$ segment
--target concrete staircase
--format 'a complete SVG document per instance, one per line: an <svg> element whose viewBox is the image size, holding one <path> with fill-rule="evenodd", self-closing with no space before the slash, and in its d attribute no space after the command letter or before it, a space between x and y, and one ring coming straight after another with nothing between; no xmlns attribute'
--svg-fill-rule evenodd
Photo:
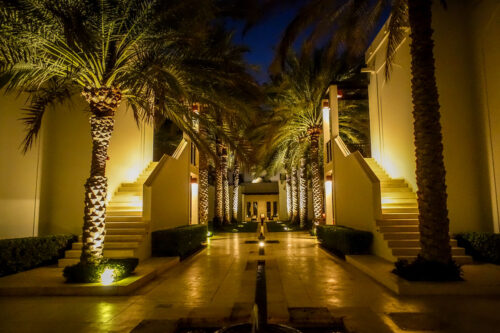
<svg viewBox="0 0 500 333"><path fill-rule="evenodd" d="M380 181L381 192L382 218L376 221L378 229L383 236L392 252L395 259L402 259L411 260L415 259L420 251L420 241L417 198L416 194L403 179L397 179L391 178L379 164L372 158L366 158L365 160ZM472 257L465 255L464 249L457 246L456 240L452 239L450 243L452 250L453 259L460 264L468 264L472 263Z"/></svg>
<svg viewBox="0 0 500 333"><path fill-rule="evenodd" d="M108 203L107 207L106 228L106 234L104 244L104 256L108 258L114 258L137 257L141 259L144 255L144 245L143 243L148 232L147 225L143 220L143 184L149 176L156 166L158 162L151 162L143 171L136 181L131 183L122 183ZM75 264L79 262L82 247L81 236L79 236L79 241L72 244L72 249L66 251L64 258L59 260L58 266L63 267Z"/></svg>

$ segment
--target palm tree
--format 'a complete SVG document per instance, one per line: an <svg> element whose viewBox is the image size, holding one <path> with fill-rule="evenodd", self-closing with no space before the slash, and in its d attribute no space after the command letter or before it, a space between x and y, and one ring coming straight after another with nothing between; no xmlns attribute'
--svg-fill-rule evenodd
<svg viewBox="0 0 500 333"><path fill-rule="evenodd" d="M292 215L292 189L292 181L291 172L288 168L286 171L286 193L287 213L288 217L291 221Z"/></svg>
<svg viewBox="0 0 500 333"><path fill-rule="evenodd" d="M303 31L308 31L303 47L306 52L325 41L325 37L330 39L327 50L336 50L340 44L344 45L349 54L362 54L366 49L368 42L383 14L389 10L391 14L388 24L389 35L387 50L386 75L389 79L392 60L397 47L404 36L403 28L409 25L411 33L410 52L412 58L411 73L415 144L417 193L418 197L421 255L424 260L445 264L451 263L451 251L449 243L449 226L442 139L437 84L436 86L431 19L432 15L432 0L372 0L352 1L317 0L305 5L287 28L280 42L274 64L274 70L281 68L285 60L288 49ZM333 51L326 54L334 55Z"/></svg>
<svg viewBox="0 0 500 333"><path fill-rule="evenodd" d="M24 119L29 129L24 144L25 150L29 149L38 134L44 113L47 108L73 96L78 90L89 104L92 142L92 158L90 175L85 184L85 200L81 262L85 264L97 263L102 259L105 230L107 183L105 172L108 148L114 125L114 116L122 101L126 101L133 111L137 120L147 120L159 115L168 117L200 146L206 146L196 134L191 121L193 115L188 101L200 98L203 91L203 102L209 105L219 104L219 95L206 87L207 79L217 73L209 60L201 64L198 52L193 52L194 46L204 45L203 39L211 30L206 28L212 16L209 1L196 1L196 6L186 6L188 2L167 2L153 0L131 1L68 1L60 2L36 0L18 2L5 0L0 2L1 41L0 64L2 86L9 91L27 92L31 94L31 104L25 109L27 113Z"/></svg>
<svg viewBox="0 0 500 333"><path fill-rule="evenodd" d="M238 221L239 196L239 179L240 167L238 159L234 155L233 160L233 193L232 214L232 222L234 223Z"/></svg>
<svg viewBox="0 0 500 333"><path fill-rule="evenodd" d="M306 158L302 157L300 160L300 164L297 170L297 177L299 181L299 217L300 227L303 228L306 224L308 216L307 212L308 208L308 190L307 179L306 162Z"/></svg>
<svg viewBox="0 0 500 333"><path fill-rule="evenodd" d="M303 158L308 158L310 162L312 179L312 192L315 223L321 221L324 209L323 196L323 182L320 173L320 151L319 142L322 130L322 116L321 103L324 97L324 93L329 84L333 80L341 81L351 76L351 73L343 71L344 62L339 60L334 62L326 61L324 52L320 50L311 57L305 55L298 57L291 50L288 54L283 70L273 81L274 86L270 89L271 103L279 116L281 120L275 123L280 127L275 131L275 135L272 139L276 146L282 141L288 142L298 140L302 150L308 155ZM299 174L305 174L303 167L299 167ZM301 210L301 224L305 213ZM305 187L305 181L301 180L300 185ZM293 190L293 177L292 179L292 192ZM301 200L302 205L305 198Z"/></svg>

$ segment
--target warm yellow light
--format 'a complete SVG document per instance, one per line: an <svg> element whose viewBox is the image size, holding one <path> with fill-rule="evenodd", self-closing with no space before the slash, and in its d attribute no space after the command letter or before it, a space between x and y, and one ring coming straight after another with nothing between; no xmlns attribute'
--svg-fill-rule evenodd
<svg viewBox="0 0 500 333"><path fill-rule="evenodd" d="M197 196L198 194L198 183L191 183L192 194L193 196Z"/></svg>
<svg viewBox="0 0 500 333"><path fill-rule="evenodd" d="M327 195L328 196L332 194L332 182L331 180L327 180L326 182L325 180L325 195Z"/></svg>
<svg viewBox="0 0 500 333"><path fill-rule="evenodd" d="M262 178L260 177L254 179L253 178L252 183L261 183L262 182Z"/></svg>
<svg viewBox="0 0 500 333"><path fill-rule="evenodd" d="M100 278L101 280L101 284L104 285L109 285L114 282L115 276L115 270L113 269L106 268L103 273L102 273Z"/></svg>
<svg viewBox="0 0 500 333"><path fill-rule="evenodd" d="M265 246L265 242L264 241L260 241L259 243L259 247L263 248Z"/></svg>

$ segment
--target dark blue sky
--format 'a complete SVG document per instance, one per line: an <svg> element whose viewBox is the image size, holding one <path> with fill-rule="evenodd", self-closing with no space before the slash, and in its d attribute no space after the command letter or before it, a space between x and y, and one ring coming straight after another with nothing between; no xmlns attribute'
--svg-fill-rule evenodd
<svg viewBox="0 0 500 333"><path fill-rule="evenodd" d="M228 28L236 29L235 40L236 43L245 45L249 47L251 51L246 54L245 59L252 65L259 65L260 71L254 75L259 82L265 82L268 78L268 68L272 61L274 54L274 49L287 25L292 21L297 12L297 8L291 8L280 12L266 19L255 26L242 36L243 23L239 22L228 22Z"/></svg>

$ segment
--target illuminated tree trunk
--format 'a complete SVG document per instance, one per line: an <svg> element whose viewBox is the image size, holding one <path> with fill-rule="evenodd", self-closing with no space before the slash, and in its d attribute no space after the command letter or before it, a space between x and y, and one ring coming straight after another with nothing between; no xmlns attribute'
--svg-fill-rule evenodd
<svg viewBox="0 0 500 333"><path fill-rule="evenodd" d="M121 101L122 97L120 90L112 88L85 88L82 94L90 105L91 114L90 119L92 143L92 155L90 175L85 184L84 218L82 238L82 250L80 261L84 264L98 263L102 260L105 232L106 205L107 193L107 179L105 175L106 163L108 156L108 151L109 143L114 127L114 115Z"/></svg>
<svg viewBox="0 0 500 333"><path fill-rule="evenodd" d="M299 209L299 196L298 185L297 170L296 166L292 166L291 169L291 177L292 207L292 212L291 219L292 223L298 223Z"/></svg>
<svg viewBox="0 0 500 333"><path fill-rule="evenodd" d="M445 175L445 169L443 159L443 150L437 84L436 85L433 49L434 43L432 39L431 14L432 0L409 0L409 18L411 30L411 39L410 50L412 58L411 66L412 76L411 80L415 139L417 193L418 198L421 257L426 260L440 262L445 264L450 262L451 256Z"/></svg>
<svg viewBox="0 0 500 333"><path fill-rule="evenodd" d="M223 215L223 171L221 167L222 161L221 163L222 157L222 143L217 139L216 145L216 149L218 157L219 163L216 167L215 191L215 200L214 204L215 208L214 216L215 224L219 224L222 223Z"/></svg>
<svg viewBox="0 0 500 333"><path fill-rule="evenodd" d="M201 224L207 224L208 222L209 197L208 168L208 162L207 157L205 152L199 151L199 218Z"/></svg>
<svg viewBox="0 0 500 333"><path fill-rule="evenodd" d="M307 196L308 192L307 189L306 166L306 158L301 158L298 172L299 174L299 206L300 226L303 227L305 226L307 219L307 212L308 200Z"/></svg>
<svg viewBox="0 0 500 333"><path fill-rule="evenodd" d="M309 131L310 138L311 142L310 151L311 160L310 162L312 178L312 190L314 217L314 222L318 222L322 221L322 217L324 208L323 197L324 197L323 184L320 173L319 164L319 137L321 130L318 126Z"/></svg>
<svg viewBox="0 0 500 333"><path fill-rule="evenodd" d="M234 159L233 178L233 202L232 213L233 221L237 221L238 220L239 196L239 175L240 169L239 164L236 158Z"/></svg>
<svg viewBox="0 0 500 333"><path fill-rule="evenodd" d="M221 160L221 167L223 183L223 224L230 224L230 202L229 193L228 170L228 159L227 148L224 144L222 151Z"/></svg>
<svg viewBox="0 0 500 333"><path fill-rule="evenodd" d="M288 219L292 220L291 219L292 217L292 193L291 178L290 173L288 170L286 173L286 195L287 211Z"/></svg>

